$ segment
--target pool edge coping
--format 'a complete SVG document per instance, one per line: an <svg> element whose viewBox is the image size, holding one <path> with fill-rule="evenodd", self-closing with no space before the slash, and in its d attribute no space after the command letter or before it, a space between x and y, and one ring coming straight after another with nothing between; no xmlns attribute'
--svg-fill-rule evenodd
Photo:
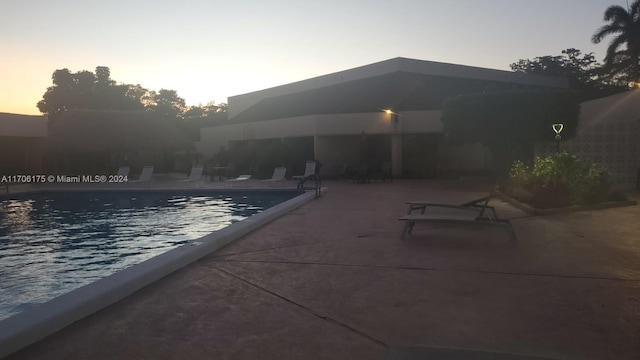
<svg viewBox="0 0 640 360"><path fill-rule="evenodd" d="M42 304L0 321L0 359L16 352L66 327L71 324L127 297L139 290L208 255L276 219L316 199L316 192L307 190L302 194L229 226L199 238L140 263L62 295ZM323 187L322 194L329 190Z"/></svg>

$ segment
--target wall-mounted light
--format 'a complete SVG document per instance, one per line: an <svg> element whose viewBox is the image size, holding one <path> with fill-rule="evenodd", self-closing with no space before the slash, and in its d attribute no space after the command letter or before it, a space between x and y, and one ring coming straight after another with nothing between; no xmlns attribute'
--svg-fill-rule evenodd
<svg viewBox="0 0 640 360"><path fill-rule="evenodd" d="M384 109L383 111L388 114L391 115L392 122L395 124L398 124L399 120L399 114L394 112L390 109Z"/></svg>

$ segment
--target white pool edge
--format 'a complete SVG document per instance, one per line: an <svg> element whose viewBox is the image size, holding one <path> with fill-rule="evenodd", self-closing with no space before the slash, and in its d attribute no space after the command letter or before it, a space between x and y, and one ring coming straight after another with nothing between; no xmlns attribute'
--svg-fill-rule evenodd
<svg viewBox="0 0 640 360"><path fill-rule="evenodd" d="M0 321L0 359L56 332L71 324L100 310L130 295L148 285L204 257L283 215L315 199L315 191L306 191L305 193L231 225L133 266L92 283L57 297L47 302ZM328 189L323 188L322 194Z"/></svg>

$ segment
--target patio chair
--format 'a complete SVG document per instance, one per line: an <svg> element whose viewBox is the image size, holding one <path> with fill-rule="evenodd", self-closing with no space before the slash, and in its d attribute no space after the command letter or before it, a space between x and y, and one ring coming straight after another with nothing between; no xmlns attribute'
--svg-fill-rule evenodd
<svg viewBox="0 0 640 360"><path fill-rule="evenodd" d="M190 174L188 178L181 181L190 182L196 182L201 180L203 174L203 170L204 170L203 166L192 166Z"/></svg>
<svg viewBox="0 0 640 360"><path fill-rule="evenodd" d="M365 162L361 162L359 165L357 172L354 177L353 179L353 183L360 183L362 184L367 183L371 183L371 175L370 171L369 164Z"/></svg>
<svg viewBox="0 0 640 360"><path fill-rule="evenodd" d="M460 225L461 224L480 224L490 226L506 228L509 234L512 246L518 241L512 226L508 219L498 219L494 206L488 205L490 199L494 197L495 187L488 196L459 205L434 203L419 201L408 202L409 207L408 214L398 219L405 222L402 234L402 239L405 239L407 234L411 234L415 223L434 223ZM458 212L451 214L445 214L425 213L429 207L454 209ZM421 210L420 214L413 214L413 210Z"/></svg>
<svg viewBox="0 0 640 360"><path fill-rule="evenodd" d="M121 166L118 170L117 175L120 177L126 177L128 176L130 171L130 167L128 166Z"/></svg>
<svg viewBox="0 0 640 360"><path fill-rule="evenodd" d="M281 181L285 181L285 179L287 168L285 167L276 167L273 174L271 179L266 179L262 181L266 181L273 182Z"/></svg>
<svg viewBox="0 0 640 360"><path fill-rule="evenodd" d="M230 182L243 181L248 180L253 176L251 175L241 175L236 178L227 180L225 181Z"/></svg>
<svg viewBox="0 0 640 360"><path fill-rule="evenodd" d="M345 179L349 180L355 178L358 172L354 169L352 167L349 163L344 163L342 167L342 170L340 176L341 179Z"/></svg>
<svg viewBox="0 0 640 360"><path fill-rule="evenodd" d="M292 179L297 180L302 180L307 178L315 174L316 167L316 163L313 161L307 161L304 175L297 175L292 177Z"/></svg>
<svg viewBox="0 0 640 360"><path fill-rule="evenodd" d="M144 167L143 167L142 171L138 180L134 180L133 182L142 182L151 181L154 170L154 166L146 166Z"/></svg>

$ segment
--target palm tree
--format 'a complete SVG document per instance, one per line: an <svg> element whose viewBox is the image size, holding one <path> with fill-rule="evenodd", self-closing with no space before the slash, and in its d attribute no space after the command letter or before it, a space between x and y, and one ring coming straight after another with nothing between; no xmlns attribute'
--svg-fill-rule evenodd
<svg viewBox="0 0 640 360"><path fill-rule="evenodd" d="M592 42L596 44L600 43L603 39L609 35L615 35L607 49L607 54L605 58L605 65L610 68L617 67L619 72L623 68L629 69L632 82L640 80L640 0L636 0L626 9L618 5L611 6L607 8L604 14L604 21L609 23L598 29L592 37ZM626 50L618 50L624 43L626 46Z"/></svg>

